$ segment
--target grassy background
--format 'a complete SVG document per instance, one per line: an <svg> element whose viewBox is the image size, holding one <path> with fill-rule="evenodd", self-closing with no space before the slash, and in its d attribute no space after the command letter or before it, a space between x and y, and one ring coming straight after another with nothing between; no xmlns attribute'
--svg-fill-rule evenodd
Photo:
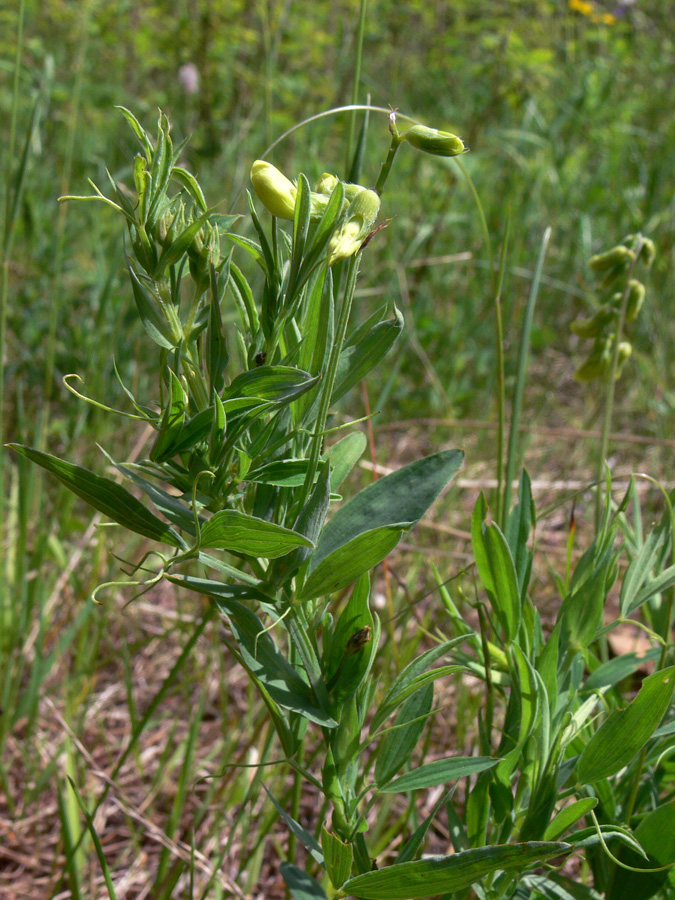
<svg viewBox="0 0 675 900"><path fill-rule="evenodd" d="M249 162L295 122L352 99L359 3L220 0L131 4L117 0L31 0L3 8L0 35L0 117L10 122L16 54L20 58L15 146L1 145L5 206L17 214L5 222L4 440L20 440L100 468L96 441L124 456L143 452L142 437L65 392L60 377L72 371L86 377L86 392L115 406L122 402L110 359L114 356L124 382L155 390L156 373L124 279L120 222L103 208L56 204L59 194L88 192L87 177L104 186L106 166L117 180L130 181L131 137L114 104L129 106L150 131L159 106L170 115L176 138L193 134L183 157L222 212L241 212ZM520 323L543 230L554 228L534 325L530 383L524 409L527 461L544 502L557 496L555 481L582 483L592 477L594 440L581 432L599 428L602 394L572 381L581 355L568 324L586 307L589 256L639 228L656 242L657 254L632 359L619 386L615 425L628 439L614 444L616 470L641 467L669 479L675 402L673 301L675 212L672 171L675 34L669 2L595 5L595 14L552 0L458 0L446 2L372 0L368 5L358 97L459 133L472 150L463 160L479 196L495 254L510 223L504 302L508 387L514 375ZM96 819L120 897L217 897L221 878L237 883L244 896L278 896L276 861L286 842L260 780L280 799L288 789L284 767L225 769L225 765L278 758L257 702L222 650L216 628L208 625L155 711L150 706L204 610L166 589L125 608L129 595L111 588L98 608L86 600L95 584L119 573L118 557L136 559L140 551L98 528L85 506L15 459L4 456L3 589L0 634L0 897L105 897L93 849L86 843L64 876L64 849L81 827L66 771L90 804L98 797L120 753L150 707L152 715ZM378 463L394 466L440 447L463 445L469 458L465 487L452 494L397 558L376 596L394 638L382 650L382 671L392 673L413 653L422 631L443 623L428 574L431 559L449 579L470 560L463 530L478 487L494 476L494 421L495 354L490 257L474 196L456 163L415 154L401 149L382 210L393 222L370 246L363 268L358 316L395 302L406 315L406 336L366 387L371 408L381 410L375 432ZM270 159L290 173L344 172L347 115L314 122L279 144ZM430 747L464 748L479 698L465 685L447 685ZM385 117L372 117L363 181L374 183L388 144ZM567 507L545 520L538 535L553 568L566 538ZM385 849L412 825L393 802L371 826ZM199 67L200 90L189 94L179 72L191 62ZM349 416L363 415L363 396L357 390L342 404ZM539 601L554 602L544 564ZM310 795L303 806L307 824L317 823ZM223 779L195 780L225 771ZM198 854L190 865L192 835Z"/></svg>

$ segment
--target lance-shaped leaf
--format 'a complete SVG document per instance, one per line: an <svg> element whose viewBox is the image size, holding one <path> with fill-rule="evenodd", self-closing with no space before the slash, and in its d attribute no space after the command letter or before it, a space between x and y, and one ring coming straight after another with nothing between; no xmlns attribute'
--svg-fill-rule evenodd
<svg viewBox="0 0 675 900"><path fill-rule="evenodd" d="M675 818L675 802L671 801L658 807L643 818L635 830L635 837L650 859L645 858L634 850L622 846L619 856L621 862L637 869L662 869L662 871L647 871L640 873L633 871L621 871L621 878L616 878L607 894L607 900L647 900L664 887L669 877L669 871L661 867L675 864L675 829L673 825ZM672 881L667 896L672 893Z"/></svg>
<svg viewBox="0 0 675 900"><path fill-rule="evenodd" d="M419 460L371 484L342 506L324 528L315 551L310 560L307 579L302 589L302 597L309 598L341 589L383 559L395 546L404 530L411 528L422 516L458 471L463 461L463 452L450 449Z"/></svg>
<svg viewBox="0 0 675 900"><path fill-rule="evenodd" d="M160 346L166 349L174 349L180 341L180 335L176 334L168 322L164 313L162 302L150 287L135 271L128 257L127 263L135 301L144 328L149 337Z"/></svg>
<svg viewBox="0 0 675 900"><path fill-rule="evenodd" d="M579 758L576 770L577 778L581 783L588 784L613 775L630 762L647 742L660 723L670 704L675 686L675 666L656 672L644 679L639 693L626 709L613 712L589 741Z"/></svg>
<svg viewBox="0 0 675 900"><path fill-rule="evenodd" d="M404 702L398 714L393 729L387 732L379 748L375 769L375 784L386 785L410 758L425 727L432 708L434 689L432 681L412 695Z"/></svg>
<svg viewBox="0 0 675 900"><path fill-rule="evenodd" d="M257 557L274 558L284 555L297 547L313 547L312 542L301 534L271 522L234 510L221 510L213 515L204 525L201 530L201 547L221 549L240 554Z"/></svg>
<svg viewBox="0 0 675 900"><path fill-rule="evenodd" d="M256 676L276 703L285 708L290 709L318 724L328 727L336 727L337 723L331 716L317 705L311 688L281 652L256 615L241 603L219 598L216 602L220 612L228 623L236 640L236 649L247 669Z"/></svg>
<svg viewBox="0 0 675 900"><path fill-rule="evenodd" d="M386 868L356 876L343 885L342 894L354 896L360 900L411 900L462 891L496 870L516 871L534 867L549 859L569 852L572 848L568 843L540 842L526 842L517 844L489 846L471 849L446 857L436 857L393 865Z"/></svg>
<svg viewBox="0 0 675 900"><path fill-rule="evenodd" d="M484 521L487 514L487 503L482 493L474 508L472 519L472 545L479 574L490 600L491 604L504 631L507 641L513 640L517 634L520 621L521 609L520 594L515 566L508 543L498 526L494 523L488 524Z"/></svg>
<svg viewBox="0 0 675 900"><path fill-rule="evenodd" d="M123 487L110 479L95 474L83 467L62 460L48 453L18 444L7 445L53 474L69 489L96 509L114 521L134 532L176 547L181 547L185 544L171 527L148 511L146 507Z"/></svg>
<svg viewBox="0 0 675 900"><path fill-rule="evenodd" d="M169 398L159 425L159 433L150 453L150 457L153 461L162 462L175 454L173 448L176 440L182 429L185 418L186 401L181 383L174 371L169 368Z"/></svg>
<svg viewBox="0 0 675 900"><path fill-rule="evenodd" d="M279 814L293 834L299 839L319 865L324 865L324 855L321 847L313 835L308 832L304 827L289 815L277 801L263 782L263 787Z"/></svg>
<svg viewBox="0 0 675 900"><path fill-rule="evenodd" d="M284 861L281 865L281 873L289 891L294 900L327 900L326 895L321 886L313 877L303 870L293 864Z"/></svg>
<svg viewBox="0 0 675 900"><path fill-rule="evenodd" d="M317 382L318 378L312 376L308 373L292 366L261 366L242 373L234 379L225 391L223 396L224 400L243 397L252 397L279 402L289 402L308 390Z"/></svg>
<svg viewBox="0 0 675 900"><path fill-rule="evenodd" d="M485 757L452 757L440 759L419 767L380 787L382 793L393 793L432 787L485 771L495 766L500 760Z"/></svg>
<svg viewBox="0 0 675 900"><path fill-rule="evenodd" d="M459 636L427 651L407 665L394 680L381 702L370 726L370 734L374 734L383 724L389 716L410 696L430 681L435 680L443 675L462 670L464 666L446 666L427 672L429 666L443 656L449 653L451 649L465 640L464 636Z"/></svg>
<svg viewBox="0 0 675 900"><path fill-rule="evenodd" d="M398 309L394 306L394 318L377 324L356 344L345 347L342 351L340 356L335 384L331 398L331 403L335 403L366 376L386 355L402 331L404 323L403 317Z"/></svg>

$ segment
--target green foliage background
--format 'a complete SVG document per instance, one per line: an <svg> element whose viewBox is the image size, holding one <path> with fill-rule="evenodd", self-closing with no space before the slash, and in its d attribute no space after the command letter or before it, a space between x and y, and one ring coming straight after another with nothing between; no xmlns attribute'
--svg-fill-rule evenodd
<svg viewBox="0 0 675 900"><path fill-rule="evenodd" d="M584 260L594 251L639 228L658 242L658 261L650 289L652 299L636 340L639 375L661 382L664 391L649 398L645 428L658 429L675 402L670 378L673 217L672 161L675 123L667 111L675 61L672 18L667 0L632 5L612 24L599 23L555 0L528 2L484 0L427 3L372 0L368 5L359 101L393 105L433 126L457 131L472 149L464 161L478 189L495 246L501 241L510 216L509 274L504 294L506 320L514 337L529 281L520 270L531 269L543 228L550 223L555 230L533 342L540 352L568 353L572 345L566 326L581 307L585 288ZM42 388L43 350L56 278L59 297L57 372L80 371L83 360L98 352L105 372L111 341L123 368L132 354L135 328L127 322L128 292L118 286L119 270L105 256L121 239L115 220L103 232L89 209L58 211L55 197L66 190L85 193L87 176L102 184L105 158L116 178L124 181L130 139L114 104L126 104L149 126L159 106L171 116L176 139L193 134L184 157L212 194L223 196L222 212L240 211L250 161L283 131L307 116L350 101L359 3L198 0L186 3L28 1L21 81L22 105L18 134L24 134L33 96L42 89L44 102L31 157L15 247L10 318L10 375L20 392ZM401 261L470 251L472 260L461 264L417 266L407 274L415 331L438 378L429 383L414 352L404 350L394 366L400 375L387 387L403 411L472 412L484 407L494 368L487 255L473 198L456 168L415 154L400 155L396 180L382 211L395 220L380 242L388 258ZM345 114L298 130L275 150L271 159L293 174L302 168L311 178L326 170L344 171ZM1 115L8 117L17 7L4 9ZM391 300L400 296L400 278L383 256L368 266L372 283ZM388 142L383 116L372 121L369 160L383 156ZM179 68L193 62L201 73L199 93L189 96L180 83ZM372 165L364 180L378 177Z"/></svg>

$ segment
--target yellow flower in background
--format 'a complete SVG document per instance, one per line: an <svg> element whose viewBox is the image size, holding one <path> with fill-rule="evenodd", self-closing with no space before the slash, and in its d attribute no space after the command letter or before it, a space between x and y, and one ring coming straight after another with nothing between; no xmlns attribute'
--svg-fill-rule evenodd
<svg viewBox="0 0 675 900"><path fill-rule="evenodd" d="M586 16L590 16L593 14L594 10L593 4L587 0L569 0L569 8Z"/></svg>

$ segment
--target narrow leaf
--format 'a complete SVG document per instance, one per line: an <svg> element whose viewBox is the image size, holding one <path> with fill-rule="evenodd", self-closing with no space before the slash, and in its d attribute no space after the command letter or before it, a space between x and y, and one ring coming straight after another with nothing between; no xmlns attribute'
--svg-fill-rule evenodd
<svg viewBox="0 0 675 900"><path fill-rule="evenodd" d="M110 479L97 475L82 467L59 459L51 454L18 444L7 444L13 449L25 457L41 466L54 475L75 494L112 520L134 532L176 547L183 547L183 542L171 527L149 512L146 507L123 487Z"/></svg>
<svg viewBox="0 0 675 900"><path fill-rule="evenodd" d="M656 672L645 679L637 696L626 709L613 712L586 745L579 759L576 772L579 781L586 784L612 776L631 761L644 746L660 723L669 706L675 686L675 666Z"/></svg>
<svg viewBox="0 0 675 900"><path fill-rule="evenodd" d="M348 881L343 887L344 894L352 895L360 900L414 900L464 890L484 877L498 870L522 870L539 865L548 859L565 854L572 849L568 843L526 842L519 844L489 846L471 849L445 857L436 857L394 865L358 876Z"/></svg>

